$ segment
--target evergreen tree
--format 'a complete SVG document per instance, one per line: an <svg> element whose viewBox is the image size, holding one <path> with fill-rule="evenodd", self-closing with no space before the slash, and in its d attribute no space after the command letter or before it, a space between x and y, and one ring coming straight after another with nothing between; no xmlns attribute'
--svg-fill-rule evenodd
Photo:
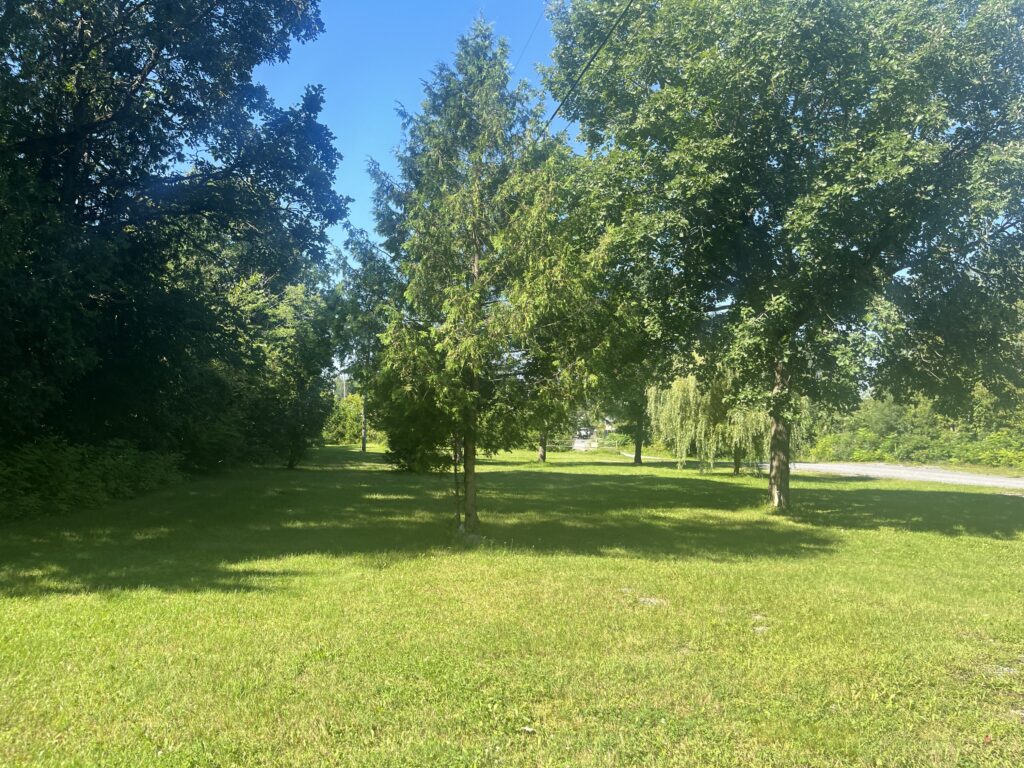
<svg viewBox="0 0 1024 768"><path fill-rule="evenodd" d="M458 43L453 64L438 64L426 85L420 113L401 113L408 135L399 156L400 178L378 182L378 226L387 248L398 250L406 286L404 307L394 309L385 335L381 369L392 406L382 418L392 452L402 450L405 464L437 465L446 451L462 467L461 520L468 531L478 528L476 466L479 453L509 447L523 440L529 419L523 419L527 398L522 371L525 356L515 342L516 310L510 303L521 262L503 252L501 236L519 202L508 182L545 150L536 130L537 114L527 86L510 87L507 43L496 39L491 28L479 20Z"/></svg>

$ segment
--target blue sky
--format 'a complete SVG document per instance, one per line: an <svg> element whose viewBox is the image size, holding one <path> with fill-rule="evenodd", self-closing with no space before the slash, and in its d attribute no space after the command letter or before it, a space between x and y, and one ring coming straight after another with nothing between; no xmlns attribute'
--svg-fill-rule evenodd
<svg viewBox="0 0 1024 768"><path fill-rule="evenodd" d="M546 0L385 0L349 3L336 0L322 0L321 9L326 31L314 42L293 48L289 62L257 69L257 79L264 83L279 104L296 103L306 84L319 83L326 87L326 105L321 119L332 129L344 158L337 180L338 191L352 198L349 221L372 232L373 222L370 210L371 183L364 169L369 156L392 168L391 154L402 138L395 107L399 101L410 109L418 108L421 98L421 84L437 61L450 60L458 36L466 31L479 14L494 24L496 32L510 42L512 64L519 62L513 77L539 83L535 65L548 62L553 43L548 21L543 15ZM331 235L340 246L343 234L338 228Z"/></svg>

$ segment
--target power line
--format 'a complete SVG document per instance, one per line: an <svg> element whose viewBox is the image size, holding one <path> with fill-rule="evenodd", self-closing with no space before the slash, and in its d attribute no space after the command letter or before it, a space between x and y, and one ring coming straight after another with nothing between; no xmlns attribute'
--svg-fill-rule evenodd
<svg viewBox="0 0 1024 768"><path fill-rule="evenodd" d="M538 28L540 23L544 16L545 11L543 6L516 61L512 69L512 73L516 72Z"/></svg>
<svg viewBox="0 0 1024 768"><path fill-rule="evenodd" d="M633 5L634 0L627 0L626 4L618 15L602 40L570 87L566 95L559 103L554 111L545 124L544 132L546 133L565 102L574 92L587 72L619 26ZM512 70L513 73L521 61L544 15L543 10L535 22L527 41ZM382 254L387 254L381 248L367 238L371 245ZM535 135L531 141L538 140Z"/></svg>
<svg viewBox="0 0 1024 768"><path fill-rule="evenodd" d="M550 128L550 125L558 114L566 100L572 95L584 76L616 30L633 4L634 0L628 0L625 6L613 23L602 41L573 82L570 87L568 92L559 103L545 125L545 131Z"/></svg>

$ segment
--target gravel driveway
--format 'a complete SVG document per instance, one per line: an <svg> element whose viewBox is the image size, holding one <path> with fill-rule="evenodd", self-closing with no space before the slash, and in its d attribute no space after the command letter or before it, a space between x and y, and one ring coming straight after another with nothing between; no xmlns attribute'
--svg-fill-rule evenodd
<svg viewBox="0 0 1024 768"><path fill-rule="evenodd" d="M877 463L810 463L796 462L791 465L792 471L797 474L804 473L817 473L878 478L888 478L927 482L1020 489L1024 491L1024 478L1017 478L994 475L979 474L926 466L911 466Z"/></svg>

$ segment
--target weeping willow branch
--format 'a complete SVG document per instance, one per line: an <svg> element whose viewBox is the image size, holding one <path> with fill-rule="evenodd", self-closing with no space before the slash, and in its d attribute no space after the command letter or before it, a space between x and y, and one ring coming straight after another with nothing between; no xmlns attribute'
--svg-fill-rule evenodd
<svg viewBox="0 0 1024 768"><path fill-rule="evenodd" d="M677 378L668 388L651 388L648 393L649 409L653 440L676 458L678 468L683 468L690 456L696 458L700 471L712 471L716 459L725 456L732 460L737 471L743 463L756 467L766 454L769 429L768 419L763 410L735 405L729 407L727 385L723 380L705 384L697 381L694 376Z"/></svg>

